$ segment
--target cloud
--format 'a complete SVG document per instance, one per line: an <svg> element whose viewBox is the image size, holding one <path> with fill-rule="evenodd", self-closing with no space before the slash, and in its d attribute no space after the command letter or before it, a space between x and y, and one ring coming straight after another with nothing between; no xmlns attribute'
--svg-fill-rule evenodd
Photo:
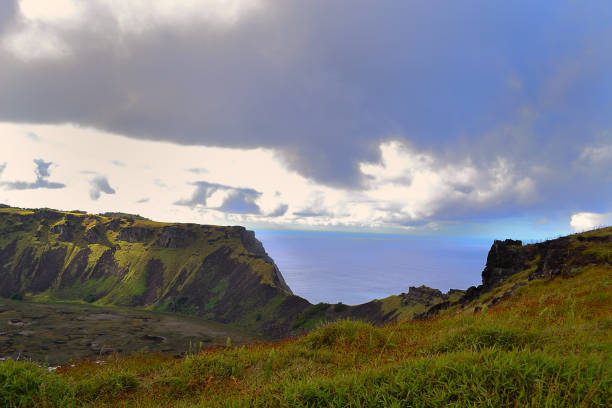
<svg viewBox="0 0 612 408"><path fill-rule="evenodd" d="M32 141L36 142L40 142L41 140L41 138L35 133L31 132L27 132L26 134L28 138Z"/></svg>
<svg viewBox="0 0 612 408"><path fill-rule="evenodd" d="M309 209L305 209L307 210L293 212L293 215L300 217L307 217L305 218L314 217L328 216L331 214L324 210L318 211L314 211Z"/></svg>
<svg viewBox="0 0 612 408"><path fill-rule="evenodd" d="M259 214L261 211L255 201L261 193L254 194L241 191L237 191L235 190L230 193L218 210L226 212L241 214Z"/></svg>
<svg viewBox="0 0 612 408"><path fill-rule="evenodd" d="M121 161L117 160L111 160L111 164L112 164L119 167L125 167L125 163Z"/></svg>
<svg viewBox="0 0 612 408"><path fill-rule="evenodd" d="M612 143L611 145L597 146L586 146L580 155L579 160L586 162L594 164L604 163L608 163L608 164L612 162Z"/></svg>
<svg viewBox="0 0 612 408"><path fill-rule="evenodd" d="M465 150L472 151L474 161L502 155L519 166L538 163L560 170L569 153L599 129L610 127L612 105L606 85L611 79L610 37L606 24L609 8L601 3L589 9L576 2L552 2L537 6L507 2L496 8L434 2L434 6L402 1L385 1L375 5L369 1L258 1L196 0L185 2L127 0L121 1L29 0L9 5L0 39L0 120L43 123L73 123L146 140L164 140L179 144L274 149L290 169L322 184L344 188L361 188L360 163L380 160L378 145L394 133L421 149L459 161L465 158ZM517 113L526 107L539 114L526 125ZM573 19L548 19L552 15L574 15Z"/></svg>
<svg viewBox="0 0 612 408"><path fill-rule="evenodd" d="M95 201L100 198L102 193L109 194L115 194L116 192L110 185L107 178L101 175L97 175L89 181L90 187L89 195L91 199Z"/></svg>
<svg viewBox="0 0 612 408"><path fill-rule="evenodd" d="M194 174L205 174L210 172L206 169L202 168L188 168L187 171Z"/></svg>
<svg viewBox="0 0 612 408"><path fill-rule="evenodd" d="M266 215L268 216L271 217L280 217L286 214L288 210L289 206L286 204L281 204L275 209L270 213Z"/></svg>
<svg viewBox="0 0 612 408"><path fill-rule="evenodd" d="M36 180L33 182L22 181L4 182L0 182L0 186L4 186L8 190L22 190L47 189L61 189L66 187L64 183L51 182L47 180L50 176L50 167L55 163L51 162L47 162L42 159L34 159L35 168L34 172L36 176ZM0 174L6 168L7 164L6 163L0 167Z"/></svg>
<svg viewBox="0 0 612 408"><path fill-rule="evenodd" d="M200 206L211 208L224 212L240 214L260 214L261 210L255 201L263 194L253 189L247 188L237 188L225 185L200 181L193 183L196 188L190 199L181 199L174 204L193 207Z"/></svg>
<svg viewBox="0 0 612 408"><path fill-rule="evenodd" d="M368 189L362 192L368 199L379 204L377 217L380 221L411 225L437 217L456 219L466 217L485 216L484 212L493 210L498 215L507 214L518 206L527 206L538 199L536 180L529 176L523 176L512 162L505 158L498 157L479 166L469 159L456 163L445 163L443 158L429 153L418 152L414 148L399 141L391 141L380 145L382 159L380 163L360 163L361 172L368 178Z"/></svg>
<svg viewBox="0 0 612 408"><path fill-rule="evenodd" d="M244 225L253 228L287 228L393 231L443 231L463 229L470 225L485 225L500 219L524 216L535 229L534 221L544 216L549 217L548 228L561 224L569 229L568 219L574 208L588 208L594 212L606 213L609 191L602 187L596 201L586 194L568 194L586 183L601 180L601 175L563 186L564 196L551 208L548 186L550 169L527 166L501 155L479 160L468 157L453 161L443 154L403 142L401 138L391 139L378 146L380 160L361 161L358 171L366 181L361 188L331 187L306 178L286 168L276 152L268 149L232 149L182 145L133 139L72 125L0 124L0 133L15 141L0 149L0 163L8 162L0 180L33 182L35 176L33 159L44 149L46 159L36 167L38 174L51 173L50 180L72 180L65 190L49 189L10 191L10 203L24 207L78 208L92 212L117 211L142 214L148 218L171 222L194 222L219 225ZM106 198L102 189L90 199L91 181L96 177L106 177L107 187L118 192ZM45 145L32 144L34 151L22 148L28 140L24 129L31 129L45 138ZM205 162L207 171L205 176L185 170L200 168ZM109 162L110 157L126 164L130 172ZM589 199L600 204L588 204ZM62 164L46 166L51 162Z"/></svg>
<svg viewBox="0 0 612 408"><path fill-rule="evenodd" d="M576 213L571 216L570 223L571 228L576 232L580 232L593 229L612 225L612 212L606 213L580 212L581 213Z"/></svg>
<svg viewBox="0 0 612 408"><path fill-rule="evenodd" d="M7 164L6 162L1 164L0 165L0 176L2 176L2 174L6 168Z"/></svg>
<svg viewBox="0 0 612 408"><path fill-rule="evenodd" d="M49 169L49 167L54 163L50 162L45 162L44 160L40 159L35 159L34 162L36 164L36 168L35 172L38 179L42 179L46 178L50 176Z"/></svg>

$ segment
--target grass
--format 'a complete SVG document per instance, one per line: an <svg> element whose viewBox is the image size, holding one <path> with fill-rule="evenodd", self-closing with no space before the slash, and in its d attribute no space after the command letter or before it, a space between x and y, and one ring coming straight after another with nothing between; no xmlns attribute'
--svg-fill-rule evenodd
<svg viewBox="0 0 612 408"><path fill-rule="evenodd" d="M584 267L581 273L573 277L531 281L516 290L509 299L475 314L472 308L446 310L435 319L377 327L364 323L345 320L323 325L304 336L275 343L261 343L237 347L223 347L193 354L178 360L155 354L109 359L104 365L86 361L49 373L35 364L11 362L0 364L0 405L11 407L41 406L54 407L88 406L93 407L161 406L184 407L440 407L606 407L611 405L612 307L612 268L605 264Z"/></svg>

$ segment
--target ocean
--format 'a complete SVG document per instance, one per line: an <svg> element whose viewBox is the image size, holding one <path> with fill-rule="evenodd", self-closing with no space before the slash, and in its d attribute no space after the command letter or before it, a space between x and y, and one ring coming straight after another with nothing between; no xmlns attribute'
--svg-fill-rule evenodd
<svg viewBox="0 0 612 408"><path fill-rule="evenodd" d="M392 235L291 231L256 230L256 235L262 242L268 253L274 260L294 293L313 302L343 303L353 305L408 291L408 287L424 285L446 291L451 288L464 289L481 283L481 273L485 265L487 253L492 243L491 239L477 238L422 237L407 235Z"/></svg>

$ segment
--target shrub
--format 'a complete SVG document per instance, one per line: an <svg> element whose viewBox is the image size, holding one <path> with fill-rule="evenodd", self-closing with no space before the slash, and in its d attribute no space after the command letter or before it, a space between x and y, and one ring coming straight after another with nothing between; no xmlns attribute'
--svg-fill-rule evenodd
<svg viewBox="0 0 612 408"><path fill-rule="evenodd" d="M62 401L70 399L73 394L71 387L55 375L47 373L46 370L32 363L7 361L0 363L0 406L10 408L16 407L49 406L60 406Z"/></svg>
<svg viewBox="0 0 612 408"><path fill-rule="evenodd" d="M331 304L322 302L311 307L298 315L294 321L292 325L293 328L298 328L305 325L309 320L324 319L325 313L329 308Z"/></svg>
<svg viewBox="0 0 612 408"><path fill-rule="evenodd" d="M339 313L347 309L349 307L341 302L338 302L340 303L335 304L333 308L334 312Z"/></svg>
<svg viewBox="0 0 612 408"><path fill-rule="evenodd" d="M24 297L22 293L16 292L18 293L14 293L10 298L11 300L22 301L24 300Z"/></svg>
<svg viewBox="0 0 612 408"><path fill-rule="evenodd" d="M332 323L321 327L308 335L301 340L302 343L314 349L325 347L338 347L361 346L369 348L378 348L384 346L387 342L387 338L381 329L373 327L371 324L358 321L343 320L338 322Z"/></svg>

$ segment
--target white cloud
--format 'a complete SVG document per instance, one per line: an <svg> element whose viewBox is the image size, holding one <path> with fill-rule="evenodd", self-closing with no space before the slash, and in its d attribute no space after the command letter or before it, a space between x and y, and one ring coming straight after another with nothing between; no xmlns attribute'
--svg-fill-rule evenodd
<svg viewBox="0 0 612 408"><path fill-rule="evenodd" d="M377 164L365 163L361 164L361 172L370 178L370 188L365 193L368 198L395 210L376 214L383 217L382 221L406 222L415 221L434 216L436 212L449 205L459 203L468 204L476 208L483 205L492 205L510 201L525 203L537 198L535 182L530 178L517 175L512 164L500 157L487 168L478 168L469 158L460 163L445 164L438 158L432 155L418 152L396 141L392 141L381 145L382 162Z"/></svg>
<svg viewBox="0 0 612 408"><path fill-rule="evenodd" d="M21 29L8 35L2 39L2 45L15 56L26 61L38 59L57 58L65 57L70 54L68 47L57 34L37 25L26 25Z"/></svg>
<svg viewBox="0 0 612 408"><path fill-rule="evenodd" d="M571 216L570 223L571 228L575 231L578 232L589 230L599 227L612 225L612 212L606 213L580 212L581 213L576 213Z"/></svg>
<svg viewBox="0 0 612 408"><path fill-rule="evenodd" d="M579 159L583 161L586 161L597 164L598 163L608 163L612 162L612 143L611 145L595 146L589 146L585 147L580 156Z"/></svg>
<svg viewBox="0 0 612 408"><path fill-rule="evenodd" d="M73 0L46 0L42 1L38 0L19 0L19 10L22 16L28 20L49 22L73 20L83 15L83 8L86 3Z"/></svg>
<svg viewBox="0 0 612 408"><path fill-rule="evenodd" d="M192 21L194 22L201 21L212 23L233 24L246 13L260 6L262 1L256 0L184 0L179 2L172 0L97 0L101 5L105 6L117 22L123 32L141 32L157 25L177 25Z"/></svg>
<svg viewBox="0 0 612 408"><path fill-rule="evenodd" d="M483 207L531 200L537 187L532 179L517 174L512 164L500 157L484 170L468 159L458 163L443 163L440 158L395 141L380 145L382 159L380 163L361 163L360 169L367 181L361 190L334 188L316 183L286 168L276 152L269 149L235 149L177 145L163 142L142 141L71 125L33 125L0 123L0 132L3 136L3 148L0 152L0 163L7 163L2 179L5 184L34 177L33 160L38 159L58 164L53 168L53 181L67 185L60 191L49 189L8 191L10 204L28 207L51 207L63 209L81 209L93 212L118 211L137 213L157 220L223 224L238 224L310 228L378 229L395 230L433 227L440 224L435 219L441 212L455 207L463 207L470 211ZM28 137L28 131L40 135L40 142Z"/></svg>

